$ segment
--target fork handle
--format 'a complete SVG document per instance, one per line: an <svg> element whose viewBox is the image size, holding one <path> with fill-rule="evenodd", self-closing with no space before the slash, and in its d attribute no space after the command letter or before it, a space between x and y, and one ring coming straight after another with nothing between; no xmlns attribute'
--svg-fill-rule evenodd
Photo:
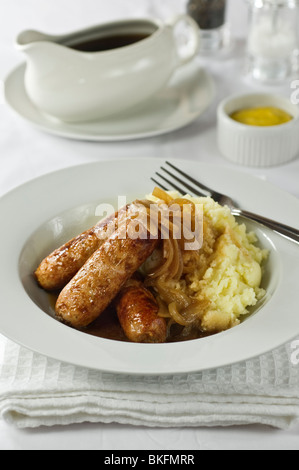
<svg viewBox="0 0 299 470"><path fill-rule="evenodd" d="M270 228L278 233L295 242L299 243L299 230L284 224L280 223L268 218L240 209L233 209L231 213L235 216L239 216L247 218L255 221L265 226Z"/></svg>

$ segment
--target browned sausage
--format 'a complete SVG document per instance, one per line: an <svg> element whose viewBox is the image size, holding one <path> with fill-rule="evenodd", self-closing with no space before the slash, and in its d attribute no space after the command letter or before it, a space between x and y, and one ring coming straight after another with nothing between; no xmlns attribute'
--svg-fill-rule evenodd
<svg viewBox="0 0 299 470"><path fill-rule="evenodd" d="M125 286L118 297L116 305L117 313L119 321L125 334L130 341L138 343L165 343L167 336L167 325L165 319L158 317L159 307L154 297L149 290L143 287L142 283L137 283L137 282L132 285Z"/></svg>
<svg viewBox="0 0 299 470"><path fill-rule="evenodd" d="M102 220L95 226L74 238L45 258L35 272L35 276L40 286L47 291L56 291L60 290L67 285L74 276L90 257L104 242L107 238L104 234L109 233L114 226L117 229L118 218L125 217L127 207L123 207L118 213L113 214Z"/></svg>
<svg viewBox="0 0 299 470"><path fill-rule="evenodd" d="M57 301L56 308L57 316L67 323L78 328L86 326L93 322L108 306L117 295L121 289L125 284L152 253L157 245L158 241L150 239L132 239L128 237L121 240L119 234L120 230L118 229L88 260L76 275L62 291Z"/></svg>

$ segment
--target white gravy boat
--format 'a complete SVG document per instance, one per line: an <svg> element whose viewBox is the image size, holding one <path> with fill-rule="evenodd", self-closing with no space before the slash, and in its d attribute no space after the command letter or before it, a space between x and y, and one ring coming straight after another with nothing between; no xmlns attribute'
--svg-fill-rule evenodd
<svg viewBox="0 0 299 470"><path fill-rule="evenodd" d="M159 20L139 19L130 19L109 23L61 36L52 36L29 30L21 33L16 39L16 47L25 54L27 61L25 77L25 86L28 96L39 110L51 116L67 122L81 122L99 119L131 108L154 95L167 83L177 68L195 57L199 47L199 36L198 25L188 16L182 15L165 24ZM142 35L146 37L127 46L96 52L88 52L76 49L77 45L94 39L122 35ZM185 22L189 25L188 34L189 38L186 54L182 54L174 29L180 22Z"/></svg>

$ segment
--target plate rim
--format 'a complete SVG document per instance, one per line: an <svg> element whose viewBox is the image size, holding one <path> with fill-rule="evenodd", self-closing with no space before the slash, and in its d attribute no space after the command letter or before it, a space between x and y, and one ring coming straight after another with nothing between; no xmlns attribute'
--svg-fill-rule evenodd
<svg viewBox="0 0 299 470"><path fill-rule="evenodd" d="M114 369L110 366L106 367L96 367L88 365L84 359L81 363L77 360L73 362L69 360L65 361L60 355L57 356L54 351L52 354L46 354L37 348L33 348L24 341L17 341L10 335L4 334L5 336L21 345L34 351L60 361L64 362L68 362L78 366L92 368L104 372L135 375L173 375L200 372L208 369L230 365L259 356L270 351L266 345L264 350L259 350L258 354L252 354L250 357L239 354L238 358L234 361L225 362L211 367L210 365L193 368L194 366L187 370L186 368L180 369L178 366L170 370L166 370L162 367L160 367L137 370L129 366L120 370ZM161 159L144 158L120 159L116 158L99 162L91 162L77 165L67 168L60 169L40 176L24 183L11 190L0 198L0 213L1 213L4 200L8 200L19 193L21 194L24 188L30 189L31 185L42 183L47 180L49 181L57 176L73 171L80 171L83 167L90 169L96 166L97 167L104 165L108 166L117 162L125 163L130 162L135 165L138 162L142 162L142 167L145 160L151 166L159 165ZM107 345L107 342L115 344L115 342L108 340L99 341L99 337L92 341L88 334L82 338L81 333L74 330L70 336L81 344L86 343L88 336L88 342L92 343L92 348L96 342ZM184 350L187 343L174 343L175 347L169 348L169 344L165 345L143 345L145 352L149 351L152 352L152 348L155 347L164 354L166 349L172 350L175 348L179 351ZM175 160L176 163L187 163L203 168L215 169L215 165L186 160ZM284 194L299 207L299 202L296 197L280 189L271 183L267 182L265 184L275 190L279 189L279 194ZM211 346L211 337L188 342L189 344L202 342L200 349L204 351ZM242 324L234 329L218 334L217 338L224 338L229 335L233 331L241 330ZM130 354L136 345L128 343L121 343L123 348ZM51 318L55 327L53 330L57 331L62 328L68 328ZM241 173L247 178L252 181L260 180L260 184L265 183L258 178L246 173ZM298 327L298 332L289 337L287 341L294 339L299 333L299 324ZM281 238L277 235L273 234L274 239L278 245ZM50 317L45 315L44 320L47 319L44 323L49 325ZM0 333L3 334L3 330L2 321L0 316ZM32 307L31 300L28 304L28 297L24 305ZM285 339L280 344L276 344L275 348L285 344ZM240 170L233 170L233 174L241 174ZM0 267L0 278L3 277L2 267ZM39 308L36 308L34 314L40 313ZM20 252L15 258L15 261L19 259ZM228 171L232 170L227 167L223 167ZM24 287L19 284L19 289ZM220 171L222 167L218 167ZM36 225L35 229L39 228ZM17 269L16 264L14 269Z"/></svg>

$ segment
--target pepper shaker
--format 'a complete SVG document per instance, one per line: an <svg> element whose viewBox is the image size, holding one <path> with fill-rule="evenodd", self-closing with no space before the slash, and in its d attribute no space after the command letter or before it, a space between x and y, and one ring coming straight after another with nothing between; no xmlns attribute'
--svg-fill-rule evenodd
<svg viewBox="0 0 299 470"><path fill-rule="evenodd" d="M228 31L226 25L226 20L227 0L189 0L187 8L189 15L197 22L199 29L201 47L201 52L215 52L221 50L226 45L228 37Z"/></svg>
<svg viewBox="0 0 299 470"><path fill-rule="evenodd" d="M247 49L248 57L248 70L250 75L256 80L266 82L275 82L284 80L291 76L298 66L299 46L299 0L246 0L249 5L249 25Z"/></svg>

